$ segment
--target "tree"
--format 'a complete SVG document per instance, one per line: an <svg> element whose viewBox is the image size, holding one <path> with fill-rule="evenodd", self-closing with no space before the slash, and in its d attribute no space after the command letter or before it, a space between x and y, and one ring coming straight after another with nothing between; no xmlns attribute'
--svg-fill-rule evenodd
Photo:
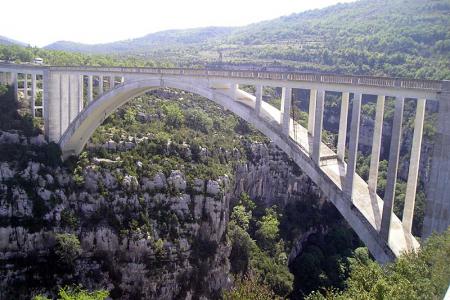
<svg viewBox="0 0 450 300"><path fill-rule="evenodd" d="M257 224L258 229L255 234L258 243L263 249L268 250L272 250L277 241L279 237L279 214L275 211L276 207L272 208L268 208L265 210L265 214Z"/></svg>
<svg viewBox="0 0 450 300"><path fill-rule="evenodd" d="M239 227L243 228L244 230L248 230L249 228L250 221L252 216L252 212L251 211L247 211L244 205L236 205L233 209L231 216L231 220L235 221Z"/></svg>
<svg viewBox="0 0 450 300"><path fill-rule="evenodd" d="M177 104L171 103L170 104L166 104L163 106L163 110L166 117L166 123L167 127L172 128L180 128L181 126L184 122L184 117L183 113Z"/></svg>
<svg viewBox="0 0 450 300"><path fill-rule="evenodd" d="M65 233L60 234L56 234L56 244L54 250L56 255L61 263L71 266L74 264L75 259L77 259L82 252L82 250L79 239L73 234Z"/></svg>
<svg viewBox="0 0 450 300"><path fill-rule="evenodd" d="M191 108L192 109L188 109L185 113L186 125L195 130L202 131L200 132L206 133L210 132L213 126L213 122L211 118L202 110Z"/></svg>

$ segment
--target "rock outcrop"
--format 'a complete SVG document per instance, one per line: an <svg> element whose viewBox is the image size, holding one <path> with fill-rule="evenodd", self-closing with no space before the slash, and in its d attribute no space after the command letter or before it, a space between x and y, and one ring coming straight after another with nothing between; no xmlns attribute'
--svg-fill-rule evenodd
<svg viewBox="0 0 450 300"><path fill-rule="evenodd" d="M2 161L0 168L0 299L28 299L36 293L54 293L56 287L74 283L80 284L89 289L107 288L113 298L128 299L181 299L218 298L223 288L230 285L228 258L230 250L225 238L230 198L230 181L225 177L215 180L196 179L189 185L184 174L176 169L169 174L157 173L150 178L126 174L121 170L110 170L92 165L82 170L82 180L75 182L68 170L59 167L53 168L31 160L25 165ZM56 233L72 233L79 239L82 251L70 266L60 261L54 250ZM24 138L2 134L3 142L14 143Z"/></svg>

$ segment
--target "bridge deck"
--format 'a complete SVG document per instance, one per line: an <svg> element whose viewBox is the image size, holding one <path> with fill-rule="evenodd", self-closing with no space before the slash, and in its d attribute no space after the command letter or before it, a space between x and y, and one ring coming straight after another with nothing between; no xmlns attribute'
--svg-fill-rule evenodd
<svg viewBox="0 0 450 300"><path fill-rule="evenodd" d="M381 219L383 208L383 200L377 195L369 192L368 185L359 175L355 174L355 179L353 197L353 204L375 229L379 231L381 224ZM321 162L320 169L342 191L345 178L347 164L337 159L337 154L325 144L321 143ZM391 221L391 226L389 238L389 246L396 256L400 255L406 249L419 249L419 244L415 238L403 227L401 222L398 217L393 214ZM290 130L290 137L298 144L299 150L312 159L311 155L312 151L313 137L308 133L307 129L291 119ZM281 116L280 110L269 104L263 101L261 107L261 117L273 124L279 124ZM254 97L240 98L237 100L247 106L254 108L256 102Z"/></svg>

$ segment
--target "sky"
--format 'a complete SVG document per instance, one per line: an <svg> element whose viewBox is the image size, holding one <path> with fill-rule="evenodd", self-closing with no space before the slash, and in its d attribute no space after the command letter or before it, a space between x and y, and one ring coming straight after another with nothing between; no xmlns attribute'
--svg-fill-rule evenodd
<svg viewBox="0 0 450 300"><path fill-rule="evenodd" d="M179 29L212 26L240 26L312 9L321 8L338 3L351 2L356 0L224 0L220 1L214 0L68 0L17 0L1 2L0 35L41 47L56 41L62 40L86 43L103 43L140 37L153 32L170 29Z"/></svg>

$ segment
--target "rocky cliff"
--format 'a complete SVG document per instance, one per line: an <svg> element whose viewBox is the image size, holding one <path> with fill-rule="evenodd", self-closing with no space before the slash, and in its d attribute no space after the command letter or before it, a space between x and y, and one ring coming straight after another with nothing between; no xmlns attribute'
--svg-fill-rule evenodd
<svg viewBox="0 0 450 300"><path fill-rule="evenodd" d="M229 202L228 190L231 184L226 176L216 180L195 180L187 184L184 173L174 170L166 177L162 172L150 177L141 177L124 174L118 169L111 171L100 166L103 162L92 163L82 171L81 178L73 177L68 167L52 167L37 161L8 160L0 163L0 299L27 299L36 292L52 293L56 285L80 284L90 289L106 287L114 298L133 299L216 298L223 287L229 286L228 263L229 248L225 239ZM60 232L71 233L78 237L82 249L81 253L70 266L64 264L55 253L55 234ZM43 151L46 146L42 138L27 138L19 135L4 132L0 134L1 147L28 147L31 143L35 152Z"/></svg>

